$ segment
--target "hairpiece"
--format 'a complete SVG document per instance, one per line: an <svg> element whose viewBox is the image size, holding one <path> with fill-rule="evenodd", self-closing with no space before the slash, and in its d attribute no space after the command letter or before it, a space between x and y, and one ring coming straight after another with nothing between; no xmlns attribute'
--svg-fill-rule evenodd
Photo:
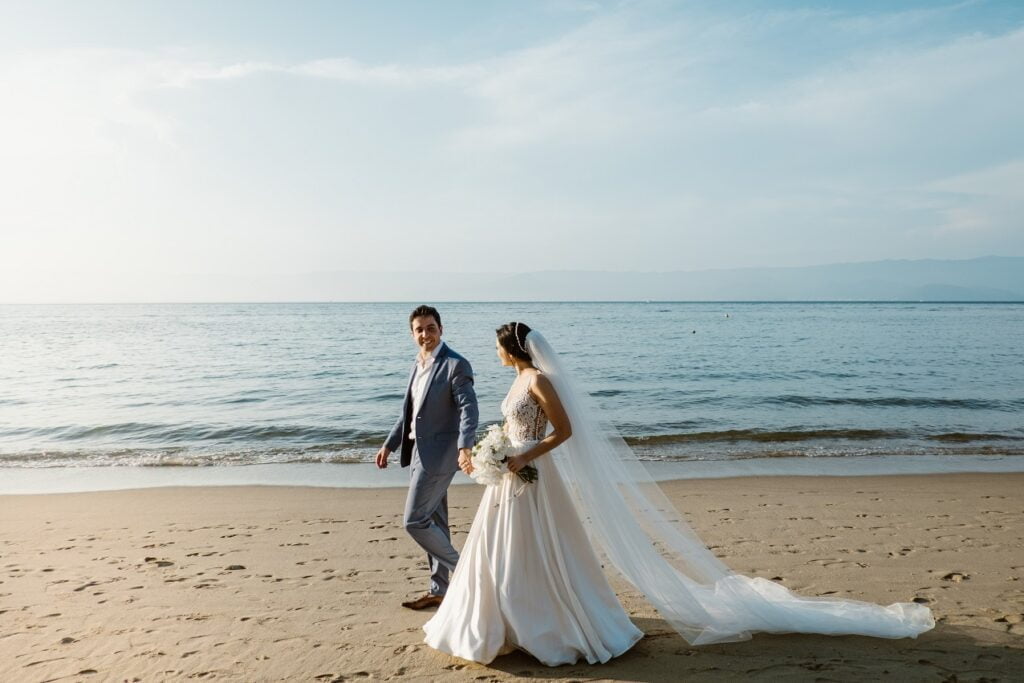
<svg viewBox="0 0 1024 683"><path fill-rule="evenodd" d="M519 327L520 323L517 321L515 324L514 333L517 343L520 348L524 353L528 353L525 348L523 342L519 336Z"/></svg>

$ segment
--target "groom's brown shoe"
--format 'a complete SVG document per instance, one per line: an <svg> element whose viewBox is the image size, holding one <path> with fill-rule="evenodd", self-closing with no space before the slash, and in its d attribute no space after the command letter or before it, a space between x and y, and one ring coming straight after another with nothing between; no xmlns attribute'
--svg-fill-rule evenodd
<svg viewBox="0 0 1024 683"><path fill-rule="evenodd" d="M437 607L443 602L443 596L427 594L413 600L401 603L403 607L415 610L422 610L431 607Z"/></svg>

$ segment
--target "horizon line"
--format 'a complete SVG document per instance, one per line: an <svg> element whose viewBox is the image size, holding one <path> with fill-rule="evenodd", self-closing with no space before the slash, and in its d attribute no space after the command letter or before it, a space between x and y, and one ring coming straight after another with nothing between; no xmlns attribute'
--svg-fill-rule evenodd
<svg viewBox="0 0 1024 683"><path fill-rule="evenodd" d="M703 300L668 299L604 300L594 299L566 300L497 300L433 299L435 303L446 304L948 304L1024 304L1024 299L984 300L877 299L801 299L773 300L769 299ZM422 304L424 300L302 300L258 301L99 301L19 302L0 302L0 306L118 306L181 305L310 305L343 304L377 305L386 304Z"/></svg>

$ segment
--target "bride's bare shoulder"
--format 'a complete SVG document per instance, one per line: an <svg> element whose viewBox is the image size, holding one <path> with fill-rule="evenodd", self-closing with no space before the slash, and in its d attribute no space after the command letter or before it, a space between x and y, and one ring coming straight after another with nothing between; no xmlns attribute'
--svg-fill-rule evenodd
<svg viewBox="0 0 1024 683"><path fill-rule="evenodd" d="M553 387L547 376L539 370L535 369L531 369L529 379L528 390L535 395L545 395L553 392Z"/></svg>
<svg viewBox="0 0 1024 683"><path fill-rule="evenodd" d="M538 380L538 379L543 377L543 373L537 368L530 367L523 370L523 373L527 375L527 381L530 386L534 385Z"/></svg>

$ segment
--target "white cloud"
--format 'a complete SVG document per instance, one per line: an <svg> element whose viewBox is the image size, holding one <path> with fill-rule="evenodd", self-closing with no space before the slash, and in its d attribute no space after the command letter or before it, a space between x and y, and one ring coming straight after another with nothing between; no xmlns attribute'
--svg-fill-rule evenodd
<svg viewBox="0 0 1024 683"><path fill-rule="evenodd" d="M1010 242L1016 234L1018 241L1022 232L1021 218L1024 214L1024 158L940 179L925 185L920 190L936 208L941 219L934 227L932 235L940 239L965 237L973 239L984 237L991 241L993 250L999 251L1000 242Z"/></svg>
<svg viewBox="0 0 1024 683"><path fill-rule="evenodd" d="M929 184L926 189L933 191L982 197L999 197L1024 201L1024 157L1007 162L937 180Z"/></svg>

